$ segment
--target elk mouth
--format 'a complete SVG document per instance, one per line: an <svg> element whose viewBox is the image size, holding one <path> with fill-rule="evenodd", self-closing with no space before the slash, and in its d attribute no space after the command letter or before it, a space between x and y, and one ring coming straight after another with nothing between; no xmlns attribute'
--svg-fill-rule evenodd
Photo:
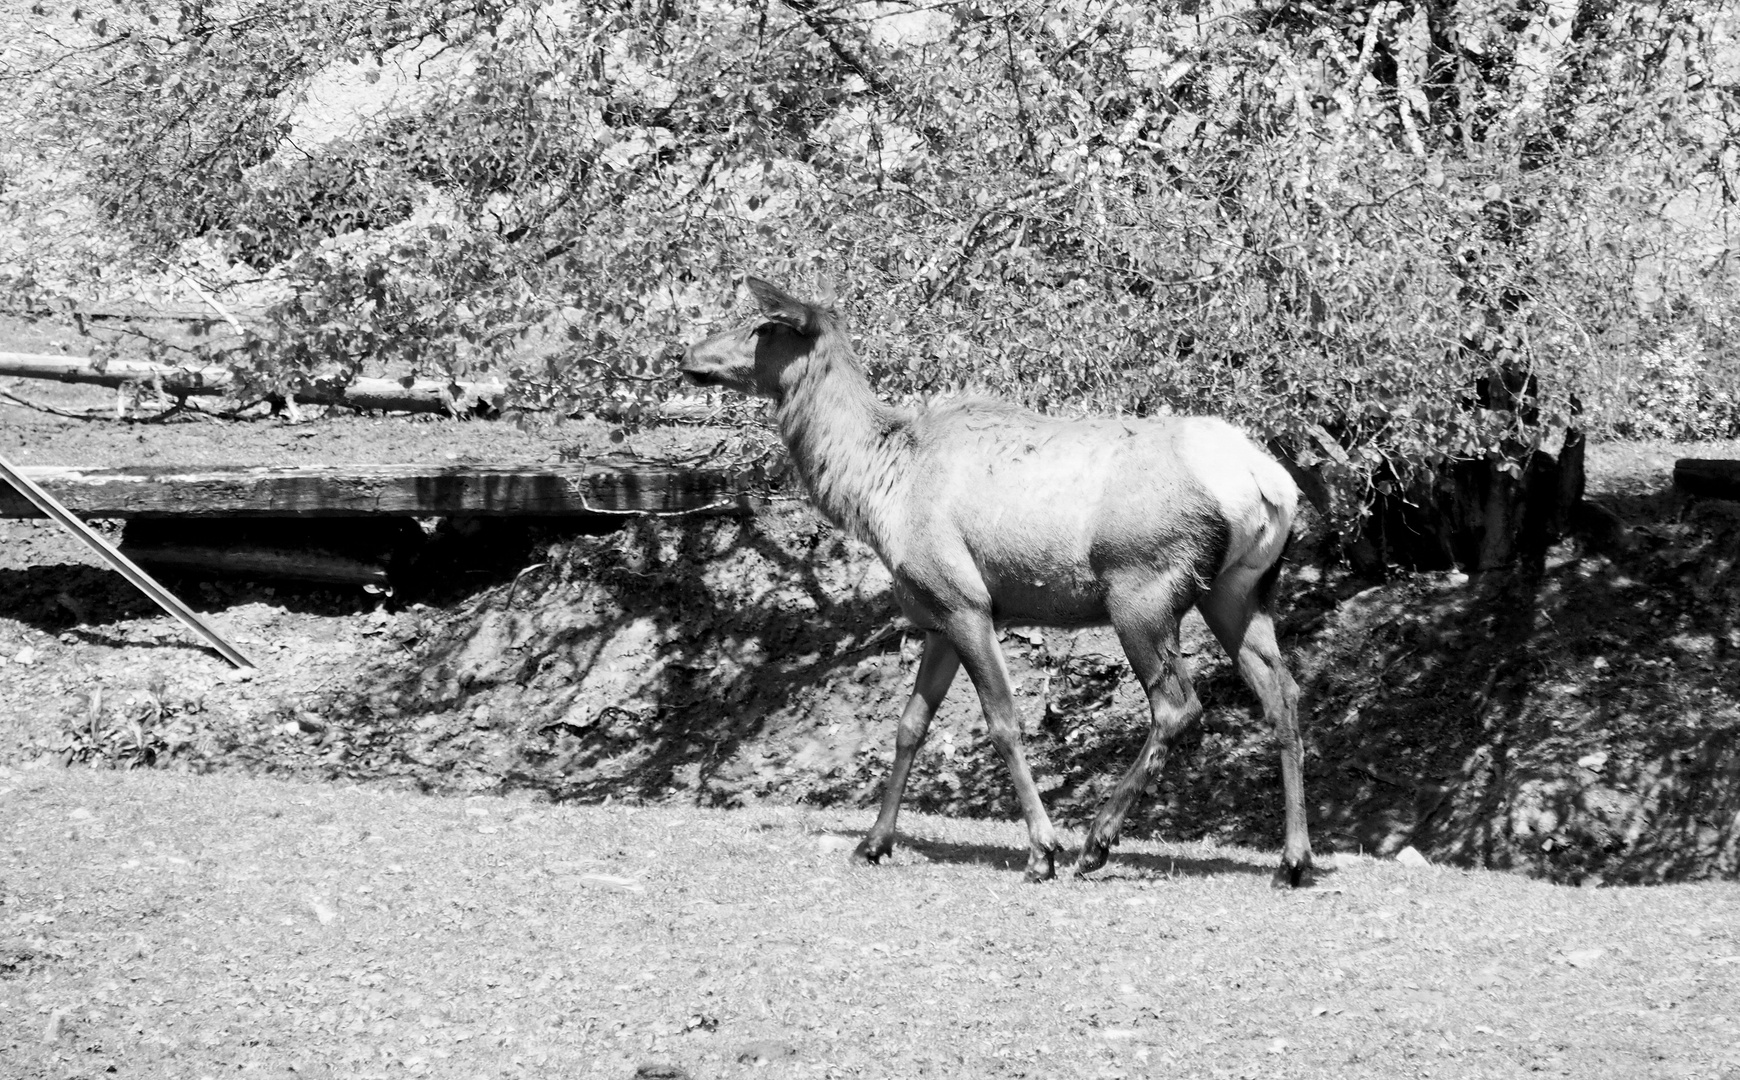
<svg viewBox="0 0 1740 1080"><path fill-rule="evenodd" d="M702 386L718 385L722 382L717 375L708 371L685 367L680 369L682 375L695 385Z"/></svg>

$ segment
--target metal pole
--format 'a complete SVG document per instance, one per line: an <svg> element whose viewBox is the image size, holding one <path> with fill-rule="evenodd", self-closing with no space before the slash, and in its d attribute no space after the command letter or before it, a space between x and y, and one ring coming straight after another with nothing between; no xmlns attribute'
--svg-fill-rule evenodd
<svg viewBox="0 0 1740 1080"><path fill-rule="evenodd" d="M84 522L75 516L37 484L0 455L0 474L41 511L81 540L138 589L200 636L236 667L251 670L255 666L208 623L143 570L119 552Z"/></svg>

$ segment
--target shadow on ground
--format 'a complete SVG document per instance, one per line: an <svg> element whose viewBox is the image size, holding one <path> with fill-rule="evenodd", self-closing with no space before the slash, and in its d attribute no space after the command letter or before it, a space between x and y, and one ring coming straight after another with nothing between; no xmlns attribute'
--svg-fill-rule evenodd
<svg viewBox="0 0 1740 1080"><path fill-rule="evenodd" d="M1481 575L1470 582L1418 578L1350 599L1316 642L1305 642L1315 713L1313 748L1319 792L1331 796L1319 820L1333 837L1384 853L1405 843L1459 864L1522 869L1564 882L1646 882L1740 875L1740 687L1733 664L1740 641L1740 505L1661 494L1627 513L1649 523L1633 531L1629 550L1603 555L1563 548L1538 569Z"/></svg>

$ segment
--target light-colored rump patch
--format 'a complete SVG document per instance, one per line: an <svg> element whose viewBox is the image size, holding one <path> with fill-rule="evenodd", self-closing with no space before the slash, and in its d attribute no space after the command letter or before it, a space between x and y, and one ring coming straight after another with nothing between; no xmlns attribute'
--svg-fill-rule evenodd
<svg viewBox="0 0 1740 1080"><path fill-rule="evenodd" d="M1222 573L1235 566L1256 571L1265 570L1279 558L1289 535L1298 497L1297 487L1284 468L1255 445L1245 433L1218 418L1192 418L1175 436L1176 453L1203 488L1217 500L1229 530L1227 552L1220 569Z"/></svg>

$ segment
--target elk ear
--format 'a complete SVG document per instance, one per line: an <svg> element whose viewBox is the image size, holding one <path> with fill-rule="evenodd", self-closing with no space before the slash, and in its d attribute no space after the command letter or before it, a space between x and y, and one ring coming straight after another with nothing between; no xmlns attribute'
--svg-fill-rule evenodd
<svg viewBox="0 0 1740 1080"><path fill-rule="evenodd" d="M809 305L763 279L750 276L745 278L745 283L761 308L764 316L770 320L787 325L801 333L812 336L820 332L820 326L816 311Z"/></svg>

